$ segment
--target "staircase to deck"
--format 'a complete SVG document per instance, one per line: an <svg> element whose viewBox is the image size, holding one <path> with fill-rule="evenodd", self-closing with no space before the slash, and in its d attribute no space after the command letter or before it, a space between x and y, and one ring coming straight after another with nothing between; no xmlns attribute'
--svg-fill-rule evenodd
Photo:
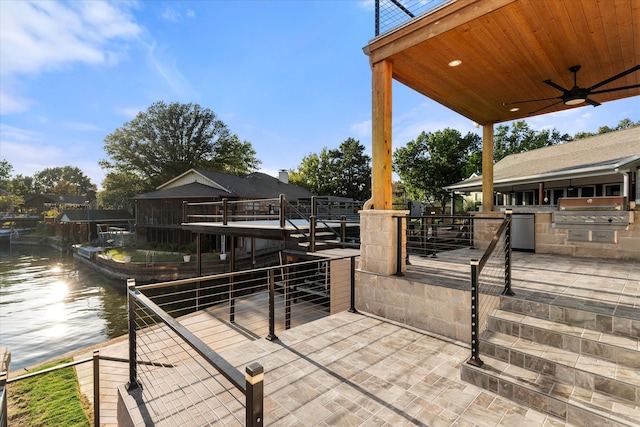
<svg viewBox="0 0 640 427"><path fill-rule="evenodd" d="M461 379L504 397L554 416L570 424L580 426L640 426L640 313L636 305L622 305L569 296L551 296L543 293L522 290L514 297L501 297L500 306L488 317L487 326L480 339L480 359L485 363L481 368L465 363L461 367Z"/></svg>

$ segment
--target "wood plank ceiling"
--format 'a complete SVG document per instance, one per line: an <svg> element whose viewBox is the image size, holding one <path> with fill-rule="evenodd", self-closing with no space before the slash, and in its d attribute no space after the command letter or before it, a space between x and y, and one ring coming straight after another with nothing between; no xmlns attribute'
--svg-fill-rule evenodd
<svg viewBox="0 0 640 427"><path fill-rule="evenodd" d="M582 66L577 73L577 86L587 88L640 64L640 0L458 0L429 14L417 17L406 24L373 40L364 49L372 64L386 59L392 62L394 79L417 91L479 124L498 123L586 105L568 106L561 101L562 92L543 81L550 79L555 84L567 89L574 87L574 74L568 69L576 64ZM589 99L600 103L640 95L640 87L591 95ZM640 69L594 90L599 90L640 84ZM558 97L550 100L529 102L510 105L504 104L526 100ZM458 67L447 66L453 60L463 61ZM514 107L519 107L519 111L509 111Z"/></svg>

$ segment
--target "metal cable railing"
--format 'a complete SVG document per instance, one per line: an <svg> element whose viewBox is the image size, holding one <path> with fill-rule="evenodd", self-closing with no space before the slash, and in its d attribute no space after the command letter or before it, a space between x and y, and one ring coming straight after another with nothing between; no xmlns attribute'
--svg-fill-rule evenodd
<svg viewBox="0 0 640 427"><path fill-rule="evenodd" d="M277 332L344 310L355 312L354 297L355 258L307 261L259 269L138 286L132 282L129 289L130 343L129 360L139 362L130 364L130 387L141 389L140 396L154 421L164 421L174 425L203 425L197 419L207 419L214 423L234 420L241 424L247 421L240 416L244 405L247 419L254 419L258 416L248 411L254 405L244 400L255 395L243 389L242 374L219 355L219 351L256 338L277 339ZM206 331L199 330L199 336L190 329L196 328L206 318ZM262 367L249 365L254 371Z"/></svg>
<svg viewBox="0 0 640 427"><path fill-rule="evenodd" d="M181 425L215 425L222 422L254 426L262 425L263 413L263 367L256 362L246 367L246 376L209 347L199 338L136 289L134 280L128 282L129 328L129 380L127 387L130 391L139 393L137 408L152 424Z"/></svg>
<svg viewBox="0 0 640 427"><path fill-rule="evenodd" d="M511 211L507 211L504 219L491 241L480 260L471 260L471 358L466 362L481 367L483 363L480 357L480 336L487 328L487 316L499 306L501 295L514 295L511 286L511 223L512 215Z"/></svg>
<svg viewBox="0 0 640 427"><path fill-rule="evenodd" d="M430 12L456 0L375 0L375 37L389 31L422 14Z"/></svg>

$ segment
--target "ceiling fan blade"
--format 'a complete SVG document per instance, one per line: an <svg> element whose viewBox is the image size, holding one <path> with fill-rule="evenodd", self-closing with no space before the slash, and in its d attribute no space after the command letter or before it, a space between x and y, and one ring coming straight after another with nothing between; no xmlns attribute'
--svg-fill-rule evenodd
<svg viewBox="0 0 640 427"><path fill-rule="evenodd" d="M587 103L595 107L602 105L600 103L591 99L587 98L585 101L585 103Z"/></svg>
<svg viewBox="0 0 640 427"><path fill-rule="evenodd" d="M597 94L604 93L621 90L631 89L640 87L640 84L634 84L636 85L632 85L614 88L601 90L597 91L591 91L590 94Z"/></svg>
<svg viewBox="0 0 640 427"><path fill-rule="evenodd" d="M636 71L640 69L640 65L637 65L633 67L616 75L609 78L592 86L588 89L590 91L597 88L605 85L626 75Z"/></svg>
<svg viewBox="0 0 640 427"><path fill-rule="evenodd" d="M549 79L548 80L544 80L543 82L565 93L569 92L570 91L566 89L551 81L553 80Z"/></svg>
<svg viewBox="0 0 640 427"><path fill-rule="evenodd" d="M520 101L510 102L505 102L504 101L503 106L507 106L534 102L551 100L556 99L562 99L559 97L550 97L552 98L533 99Z"/></svg>
<svg viewBox="0 0 640 427"><path fill-rule="evenodd" d="M561 100L557 102L546 106L542 108L530 112L527 114L533 114L541 111L551 107L558 104L562 103L562 100Z"/></svg>

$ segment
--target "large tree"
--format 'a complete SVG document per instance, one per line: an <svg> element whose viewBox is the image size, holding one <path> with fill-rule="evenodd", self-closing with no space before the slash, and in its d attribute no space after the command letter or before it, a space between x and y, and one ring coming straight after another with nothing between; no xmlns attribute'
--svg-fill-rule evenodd
<svg viewBox="0 0 640 427"><path fill-rule="evenodd" d="M431 133L422 132L416 139L409 142L403 147L397 148L393 154L393 169L400 177L408 194L413 200L425 202L436 202L440 203L443 213L450 195L443 187L466 178L465 169L469 156L478 149L480 139L477 134L469 133L464 137L456 130L449 128Z"/></svg>
<svg viewBox="0 0 640 427"><path fill-rule="evenodd" d="M143 184L145 190L150 190L192 168L198 168L215 171L243 174L255 171L260 164L250 143L246 141L241 142L236 135L232 135L226 125L209 109L201 107L197 104L190 104L157 102L106 137L104 148L109 159L102 160L99 164L111 174L122 174L133 175L117 178L113 175L102 185L106 190L111 183L131 181L132 177L137 177L137 184Z"/></svg>
<svg viewBox="0 0 640 427"><path fill-rule="evenodd" d="M35 173L33 179L33 189L38 193L46 193L65 195L83 195L96 190L96 185L91 182L90 178L85 175L78 167L66 166L61 167L56 167L46 168L41 171Z"/></svg>
<svg viewBox="0 0 640 427"><path fill-rule="evenodd" d="M352 138L348 138L336 149L323 148L320 153L313 153L303 158L297 169L290 171L289 179L291 183L307 188L316 195L345 197L363 201L370 197L371 181L371 172L370 157L364 153L365 147L358 141Z"/></svg>

